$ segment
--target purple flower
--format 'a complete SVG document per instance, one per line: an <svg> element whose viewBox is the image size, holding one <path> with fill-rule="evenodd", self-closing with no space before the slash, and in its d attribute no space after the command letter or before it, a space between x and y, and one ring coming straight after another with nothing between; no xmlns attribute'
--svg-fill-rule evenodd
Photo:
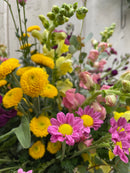
<svg viewBox="0 0 130 173"><path fill-rule="evenodd" d="M111 129L110 127L109 131L112 135L112 141L113 141L115 146L113 152L116 156L117 154L123 162L128 163L128 159L126 155L127 153L129 156L130 140L130 124L128 123L127 122L125 118L120 117L116 123L116 120L113 118L111 118L110 121Z"/></svg>
<svg viewBox="0 0 130 173"><path fill-rule="evenodd" d="M101 112L94 111L94 109L89 106L86 106L84 109L84 110L80 107L76 113L80 116L83 121L84 129L84 133L89 134L90 132L90 128L94 128L94 130L98 130L101 126L101 125L103 122L104 121L100 119L101 117Z"/></svg>
<svg viewBox="0 0 130 173"><path fill-rule="evenodd" d="M110 48L111 55L112 54L113 54L117 55L117 51L113 48Z"/></svg>
<svg viewBox="0 0 130 173"><path fill-rule="evenodd" d="M79 141L82 136L83 123L82 119L78 117L74 117L74 114L72 113L67 113L66 115L62 112L61 112L57 114L57 119L53 118L51 118L51 123L52 125L48 127L48 132L52 135L50 139L52 141L50 142L56 143L58 141L62 142L65 141L68 145L72 145L72 146L77 142Z"/></svg>
<svg viewBox="0 0 130 173"><path fill-rule="evenodd" d="M112 70L111 75L114 76L118 74L118 71L116 70Z"/></svg>

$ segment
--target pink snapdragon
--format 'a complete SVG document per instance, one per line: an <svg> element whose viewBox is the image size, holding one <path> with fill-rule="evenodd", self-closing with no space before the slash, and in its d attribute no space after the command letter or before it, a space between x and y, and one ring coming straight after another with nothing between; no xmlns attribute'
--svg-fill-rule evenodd
<svg viewBox="0 0 130 173"><path fill-rule="evenodd" d="M100 42L98 45L98 48L102 50L99 51L104 52L108 47L108 43L104 42Z"/></svg>
<svg viewBox="0 0 130 173"><path fill-rule="evenodd" d="M85 101L85 97L79 93L75 93L76 89L70 89L66 91L65 96L64 98L63 96L63 104L67 109L68 107L68 109L70 112L74 110L76 110L77 107L81 105L83 105L81 104Z"/></svg>
<svg viewBox="0 0 130 173"><path fill-rule="evenodd" d="M91 108L93 108L94 112L100 112L101 114L100 119L103 120L106 118L106 111L105 107L104 107L99 103L96 101L92 103Z"/></svg>
<svg viewBox="0 0 130 173"><path fill-rule="evenodd" d="M17 173L32 173L32 170L26 171L28 172L23 171L23 169L21 168L19 169L18 169Z"/></svg>
<svg viewBox="0 0 130 173"><path fill-rule="evenodd" d="M93 62L95 62L97 59L99 55L99 54L98 50L94 49L90 50L88 57L88 59L89 59Z"/></svg>
<svg viewBox="0 0 130 173"><path fill-rule="evenodd" d="M102 60L94 62L94 67L98 69L99 71L103 71L104 65L108 62L104 59L102 59Z"/></svg>
<svg viewBox="0 0 130 173"><path fill-rule="evenodd" d="M75 143L79 141L83 134L82 133L84 127L83 126L83 121L82 119L78 117L74 117L74 114L72 113L67 113L66 116L63 112L59 112L57 115L57 119L53 118L51 118L51 123L52 125L48 127L48 131L51 135L51 137L50 139L52 143L56 143L58 141L62 142L64 141L67 143L65 144L72 145L72 147Z"/></svg>
<svg viewBox="0 0 130 173"><path fill-rule="evenodd" d="M0 57L0 61L3 62L7 60L9 58L5 57Z"/></svg>
<svg viewBox="0 0 130 173"><path fill-rule="evenodd" d="M112 135L112 141L113 141L115 146L113 152L116 156L117 154L123 162L128 163L128 159L126 155L126 154L129 155L130 141L130 124L128 123L127 122L125 118L120 117L116 123L116 120L112 117L110 120L111 129L110 127L109 131Z"/></svg>

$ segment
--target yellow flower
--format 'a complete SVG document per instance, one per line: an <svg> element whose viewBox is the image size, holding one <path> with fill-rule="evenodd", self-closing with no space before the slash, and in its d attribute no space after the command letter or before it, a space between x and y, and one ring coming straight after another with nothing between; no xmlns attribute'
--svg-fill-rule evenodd
<svg viewBox="0 0 130 173"><path fill-rule="evenodd" d="M29 147L29 155L33 158L37 160L38 159L43 157L45 153L45 145L43 145L41 141L38 141L34 143L31 147L30 149Z"/></svg>
<svg viewBox="0 0 130 173"><path fill-rule="evenodd" d="M119 112L114 112L114 118L116 121L121 117L125 118L128 122L130 119L130 111L125 111L127 112L123 112L117 113Z"/></svg>
<svg viewBox="0 0 130 173"><path fill-rule="evenodd" d="M38 64L42 64L43 65L51 68L52 70L54 67L54 63L53 59L47 56L43 56L45 55L38 53L33 55L32 54L31 59L32 61Z"/></svg>
<svg viewBox="0 0 130 173"><path fill-rule="evenodd" d="M0 80L0 87L1 87L7 84L7 81L3 79L4 80Z"/></svg>
<svg viewBox="0 0 130 173"><path fill-rule="evenodd" d="M40 27L38 25L34 25L32 26L31 26L27 28L27 32L30 32L34 30L40 30Z"/></svg>
<svg viewBox="0 0 130 173"><path fill-rule="evenodd" d="M58 74L58 75L63 76L61 75L66 75L67 72L71 73L73 71L72 64L72 60L68 59L66 59L66 58L62 56L63 57L58 58L56 61L56 66Z"/></svg>
<svg viewBox="0 0 130 173"><path fill-rule="evenodd" d="M43 50L44 55L48 56L49 57L54 58L54 53L55 55L54 50L55 49L51 49L49 50L47 49L45 44L44 43Z"/></svg>
<svg viewBox="0 0 130 173"><path fill-rule="evenodd" d="M35 68L32 66L26 66L28 67L23 67L19 68L16 72L16 75L20 76L23 75L24 71L25 73L26 71L32 69L30 68Z"/></svg>
<svg viewBox="0 0 130 173"><path fill-rule="evenodd" d="M57 56L61 56L64 52L65 53L69 51L69 46L65 44L64 45L64 40L63 40L59 42L58 47L56 50L56 53L59 55Z"/></svg>
<svg viewBox="0 0 130 173"><path fill-rule="evenodd" d="M34 97L38 97L41 93L43 89L44 88L45 88L48 83L48 74L41 68L40 68L35 67L31 69L26 71L21 77L20 82L22 88L25 94L33 98Z"/></svg>
<svg viewBox="0 0 130 173"><path fill-rule="evenodd" d="M14 88L10 90L4 95L3 100L3 104L5 108L10 108L14 106L17 106L18 104L21 100L23 96L23 92L21 88Z"/></svg>
<svg viewBox="0 0 130 173"><path fill-rule="evenodd" d="M25 37L29 37L31 36L27 33L28 34L24 33L23 34L19 39L20 40L21 40Z"/></svg>
<svg viewBox="0 0 130 173"><path fill-rule="evenodd" d="M1 63L0 68L0 79L6 78L4 77L9 74L15 69L20 66L19 61L20 60L13 58L11 58Z"/></svg>
<svg viewBox="0 0 130 173"><path fill-rule="evenodd" d="M32 45L29 43L26 44L20 46L21 51L22 50L30 47Z"/></svg>
<svg viewBox="0 0 130 173"><path fill-rule="evenodd" d="M48 134L47 128L48 130L48 128L51 124L50 119L47 117L43 115L41 115L37 118L35 117L31 120L30 125L30 129L36 137L46 137Z"/></svg>
<svg viewBox="0 0 130 173"><path fill-rule="evenodd" d="M73 86L72 82L68 79L70 78L68 78L64 81L61 80L57 81L56 86L62 96L65 96L65 92L69 89L71 89Z"/></svg>
<svg viewBox="0 0 130 173"><path fill-rule="evenodd" d="M56 95L57 97L58 92L56 87L50 84L48 84L43 90L40 95L43 97L54 98Z"/></svg>
<svg viewBox="0 0 130 173"><path fill-rule="evenodd" d="M111 160L115 157L114 153L110 150L108 151L109 159Z"/></svg>
<svg viewBox="0 0 130 173"><path fill-rule="evenodd" d="M126 106L126 108L129 112L130 110L130 106Z"/></svg>
<svg viewBox="0 0 130 173"><path fill-rule="evenodd" d="M52 154L54 154L58 152L61 148L61 143L59 141L55 143L52 143L50 140L47 145L47 150Z"/></svg>

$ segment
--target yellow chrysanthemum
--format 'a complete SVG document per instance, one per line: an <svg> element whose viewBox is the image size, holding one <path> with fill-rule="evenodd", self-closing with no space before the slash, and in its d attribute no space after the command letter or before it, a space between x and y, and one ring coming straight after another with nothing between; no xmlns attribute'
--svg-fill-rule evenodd
<svg viewBox="0 0 130 173"><path fill-rule="evenodd" d="M30 32L34 30L41 30L40 27L41 26L36 25L32 25L34 26L31 26L27 28L27 32Z"/></svg>
<svg viewBox="0 0 130 173"><path fill-rule="evenodd" d="M54 86L50 84L48 84L43 90L40 95L40 96L44 97L53 98L56 96L57 96L58 92L57 88Z"/></svg>
<svg viewBox="0 0 130 173"><path fill-rule="evenodd" d="M121 117L125 118L128 122L130 119L130 111L125 111L127 112L123 112L117 113L119 112L114 112L114 118L116 121Z"/></svg>
<svg viewBox="0 0 130 173"><path fill-rule="evenodd" d="M19 61L20 60L13 58L11 58L1 63L0 68L0 79L6 78L4 77L9 74L15 69L20 66Z"/></svg>
<svg viewBox="0 0 130 173"><path fill-rule="evenodd" d="M23 67L19 68L16 72L16 75L20 76L23 75L24 71L25 73L26 71L31 69L35 67L31 66L26 66L28 67Z"/></svg>
<svg viewBox="0 0 130 173"><path fill-rule="evenodd" d="M25 72L21 77L20 83L23 90L25 94L33 98L34 97L38 97L41 93L43 89L44 88L45 88L48 83L48 74L41 68L40 68L35 67Z"/></svg>
<svg viewBox="0 0 130 173"><path fill-rule="evenodd" d="M43 145L41 141L38 141L34 143L31 147L30 149L29 147L29 155L33 158L37 160L38 159L42 158L44 156L45 152L45 145Z"/></svg>
<svg viewBox="0 0 130 173"><path fill-rule="evenodd" d="M53 59L49 57L39 53L32 55L31 58L32 61L38 64L42 64L43 65L51 68L52 70L54 67L54 63Z"/></svg>
<svg viewBox="0 0 130 173"><path fill-rule="evenodd" d="M58 75L63 76L61 75L66 75L67 72L71 73L73 71L72 64L72 60L68 59L64 58L66 57L61 57L59 58L58 58L56 62L56 66L58 74Z"/></svg>
<svg viewBox="0 0 130 173"><path fill-rule="evenodd" d="M47 145L47 150L52 154L54 154L58 152L61 148L61 143L59 141L55 143L52 143L50 140Z"/></svg>
<svg viewBox="0 0 130 173"><path fill-rule="evenodd" d="M21 40L25 37L29 37L31 36L27 33L23 33L23 35L18 39Z"/></svg>
<svg viewBox="0 0 130 173"><path fill-rule="evenodd" d="M2 102L3 100L3 104L5 108L10 108L14 106L18 106L17 105L21 100L23 96L23 92L21 88L14 88L10 90L4 95Z"/></svg>
<svg viewBox="0 0 130 173"><path fill-rule="evenodd" d="M29 43L26 44L20 46L21 51L22 50L30 47L32 45Z"/></svg>
<svg viewBox="0 0 130 173"><path fill-rule="evenodd" d="M7 84L7 81L3 79L4 80L0 80L0 87L1 87Z"/></svg>
<svg viewBox="0 0 130 173"><path fill-rule="evenodd" d="M43 115L41 115L37 118L35 117L31 120L30 125L30 129L36 137L46 137L48 134L47 128L48 130L48 128L51 124L50 119L47 117Z"/></svg>
<svg viewBox="0 0 130 173"><path fill-rule="evenodd" d="M130 110L130 106L126 106L126 108L129 112Z"/></svg>

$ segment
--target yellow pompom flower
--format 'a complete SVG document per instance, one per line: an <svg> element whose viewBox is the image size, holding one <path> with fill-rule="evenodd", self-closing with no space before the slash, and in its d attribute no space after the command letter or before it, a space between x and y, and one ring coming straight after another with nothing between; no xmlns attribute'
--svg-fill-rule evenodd
<svg viewBox="0 0 130 173"><path fill-rule="evenodd" d="M42 54L38 53L33 55L32 54L31 59L32 61L38 64L42 64L43 65L51 68L52 70L54 67L54 60L51 58Z"/></svg>
<svg viewBox="0 0 130 173"><path fill-rule="evenodd" d="M56 61L56 66L58 74L58 75L63 76L61 75L66 75L67 72L71 73L73 71L72 64L72 60L68 59L66 59L66 58L62 56L63 57L58 58Z"/></svg>
<svg viewBox="0 0 130 173"><path fill-rule="evenodd" d="M18 104L21 100L23 96L23 92L22 89L17 87L18 88L14 88L8 91L4 96L2 102L3 100L3 104L5 108L10 108L14 106L17 106Z"/></svg>
<svg viewBox="0 0 130 173"><path fill-rule="evenodd" d="M40 96L44 97L53 98L58 95L58 91L56 87L50 84L48 84L43 90L40 95Z"/></svg>
<svg viewBox="0 0 130 173"><path fill-rule="evenodd" d="M25 94L33 98L36 97L38 97L41 93L43 89L44 88L45 88L48 83L48 74L41 68L40 68L35 67L31 69L26 71L21 77L20 82L22 88Z"/></svg>
<svg viewBox="0 0 130 173"><path fill-rule="evenodd" d="M50 119L47 117L43 115L41 115L37 118L35 117L31 120L30 125L30 129L36 137L46 137L48 134L47 128L48 130L48 128L51 124Z"/></svg>
<svg viewBox="0 0 130 173"><path fill-rule="evenodd" d="M19 39L20 40L21 40L25 37L29 37L31 36L27 33L28 34L24 33L23 34Z"/></svg>
<svg viewBox="0 0 130 173"><path fill-rule="evenodd" d="M31 44L29 43L22 45L20 47L21 50L31 47Z"/></svg>
<svg viewBox="0 0 130 173"><path fill-rule="evenodd" d="M26 71L31 69L35 67L31 66L26 66L28 67L23 67L19 68L16 72L16 75L19 76L23 75L24 71L25 73Z"/></svg>
<svg viewBox="0 0 130 173"><path fill-rule="evenodd" d="M9 74L18 67L20 66L19 61L20 60L13 58L11 58L1 63L0 68L0 79L6 78L4 77Z"/></svg>
<svg viewBox="0 0 130 173"><path fill-rule="evenodd" d="M34 26L31 26L27 28L27 32L30 32L34 30L41 30L40 27L41 26L36 25L32 25Z"/></svg>
<svg viewBox="0 0 130 173"><path fill-rule="evenodd" d="M53 144L50 140L47 145L47 150L52 154L54 154L58 152L61 148L61 142L57 141L59 142L54 143Z"/></svg>
<svg viewBox="0 0 130 173"><path fill-rule="evenodd" d="M3 79L4 80L0 80L0 87L1 87L7 84L7 81Z"/></svg>
<svg viewBox="0 0 130 173"><path fill-rule="evenodd" d="M29 149L29 154L32 158L37 160L38 159L42 158L44 156L45 152L45 145L41 143L43 142L40 141L38 141L34 143Z"/></svg>

